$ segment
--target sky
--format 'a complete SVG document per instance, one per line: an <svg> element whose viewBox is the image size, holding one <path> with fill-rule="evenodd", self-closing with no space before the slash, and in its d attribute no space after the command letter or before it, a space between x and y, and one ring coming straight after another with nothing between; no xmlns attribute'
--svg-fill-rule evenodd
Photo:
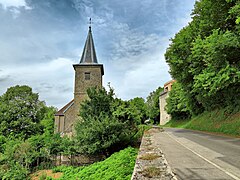
<svg viewBox="0 0 240 180"><path fill-rule="evenodd" d="M44 100L49 106L54 106L60 108L67 103L73 98L74 78L74 71L72 64L79 63L88 31L88 23L90 16L93 22L92 26L92 30L98 61L99 63L104 64L104 69L105 73L103 79L105 88L109 82L114 89L117 97L126 100L136 97L141 97L146 98L151 92L171 79L169 72L169 68L164 57L166 50L175 34L191 21L191 14L195 0L0 0L0 95L6 92L7 88L16 85L27 85L33 88L33 91L39 94L40 100Z"/></svg>

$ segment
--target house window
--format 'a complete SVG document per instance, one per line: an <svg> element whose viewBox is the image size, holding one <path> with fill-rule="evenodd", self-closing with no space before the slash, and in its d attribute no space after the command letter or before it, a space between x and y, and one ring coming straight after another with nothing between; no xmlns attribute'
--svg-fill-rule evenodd
<svg viewBox="0 0 240 180"><path fill-rule="evenodd" d="M85 72L85 80L90 80L90 72Z"/></svg>

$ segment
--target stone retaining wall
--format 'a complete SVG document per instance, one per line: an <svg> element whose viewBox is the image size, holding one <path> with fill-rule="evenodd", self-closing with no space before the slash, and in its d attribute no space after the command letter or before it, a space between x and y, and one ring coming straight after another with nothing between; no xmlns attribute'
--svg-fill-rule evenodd
<svg viewBox="0 0 240 180"><path fill-rule="evenodd" d="M176 176L172 173L172 171L167 162L161 149L154 143L153 134L163 130L162 129L158 127L154 127L144 133L138 155L136 161L133 174L131 180L145 180L149 179L156 180L177 180Z"/></svg>

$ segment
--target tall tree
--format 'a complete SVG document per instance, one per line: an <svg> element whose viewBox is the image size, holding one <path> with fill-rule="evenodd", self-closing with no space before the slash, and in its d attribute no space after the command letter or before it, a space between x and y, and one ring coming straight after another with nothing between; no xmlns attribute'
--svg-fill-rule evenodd
<svg viewBox="0 0 240 180"><path fill-rule="evenodd" d="M239 88L240 84L240 50L239 21L239 0L201 0L196 2L192 15L193 16L192 20L187 27L183 28L172 40L172 42L165 55L167 61L170 66L170 74L180 83L182 88L186 95L186 101L191 114L198 114L206 110L210 110L221 107L226 107L233 110L233 109L240 108L240 92Z"/></svg>
<svg viewBox="0 0 240 180"><path fill-rule="evenodd" d="M31 88L27 86L20 86L18 85L13 87L8 88L5 94L2 95L0 99L0 132L5 136L11 135L24 138L27 138L34 134L36 134L42 131L41 126L39 122L43 118L46 111L46 107L44 102L39 100L38 97L39 97L37 93L33 93Z"/></svg>
<svg viewBox="0 0 240 180"><path fill-rule="evenodd" d="M139 123L143 124L144 122L147 118L147 106L144 99L139 97L136 97L136 98L129 100L130 104L133 109L135 109L136 113L138 116L140 121Z"/></svg>
<svg viewBox="0 0 240 180"><path fill-rule="evenodd" d="M84 154L101 154L108 155L126 146L131 142L134 135L137 131L137 124L136 115L131 106L129 102L118 99L114 97L114 93L112 87L108 93L105 88L98 89L92 88L87 91L90 98L83 102L80 109L80 118L75 127L75 140L78 152Z"/></svg>

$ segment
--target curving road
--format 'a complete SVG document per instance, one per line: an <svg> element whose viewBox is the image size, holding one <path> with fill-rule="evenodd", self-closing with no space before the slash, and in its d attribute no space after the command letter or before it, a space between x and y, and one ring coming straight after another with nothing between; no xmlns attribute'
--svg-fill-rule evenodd
<svg viewBox="0 0 240 180"><path fill-rule="evenodd" d="M154 135L154 140L159 146L162 150L165 155L168 162L174 173L177 175L178 179L187 180L235 180L240 180L240 138L234 138L210 134L197 131L182 129L168 128L164 128L165 131Z"/></svg>

